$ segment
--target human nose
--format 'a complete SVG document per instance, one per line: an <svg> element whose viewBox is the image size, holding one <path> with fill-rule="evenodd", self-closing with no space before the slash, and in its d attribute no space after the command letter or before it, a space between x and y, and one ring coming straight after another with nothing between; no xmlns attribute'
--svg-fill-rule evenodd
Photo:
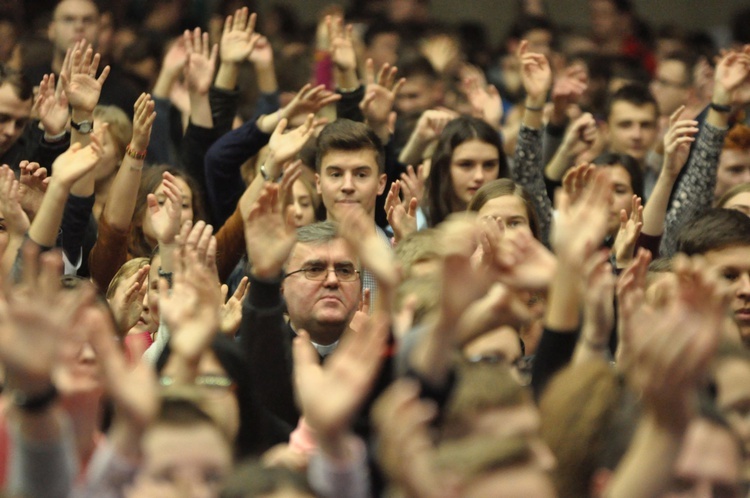
<svg viewBox="0 0 750 498"><path fill-rule="evenodd" d="M10 120L0 125L2 126L1 131L4 135L8 136L12 136L14 134L15 130L15 123L11 120Z"/></svg>
<svg viewBox="0 0 750 498"><path fill-rule="evenodd" d="M347 192L354 192L353 176L349 173L346 173L343 177L341 188L342 191Z"/></svg>
<svg viewBox="0 0 750 498"><path fill-rule="evenodd" d="M478 165L474 168L473 173L473 177L476 182L480 182L483 183L484 179L484 173L483 169L481 165Z"/></svg>
<svg viewBox="0 0 750 498"><path fill-rule="evenodd" d="M750 299L750 272L744 272L740 277L739 281L739 285L737 291L738 296L745 299Z"/></svg>
<svg viewBox="0 0 750 498"><path fill-rule="evenodd" d="M336 273L335 269L326 269L326 275L324 281L324 285L327 287L335 287L339 286L340 282L337 274Z"/></svg>

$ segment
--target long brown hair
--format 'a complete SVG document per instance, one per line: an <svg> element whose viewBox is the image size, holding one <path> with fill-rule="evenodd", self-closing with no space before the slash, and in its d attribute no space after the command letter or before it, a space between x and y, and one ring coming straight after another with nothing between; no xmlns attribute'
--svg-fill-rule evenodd
<svg viewBox="0 0 750 498"><path fill-rule="evenodd" d="M523 203L526 209L528 219L530 228L533 235L536 239L540 239L540 233L538 216L531 196L526 189L507 178L500 178L483 185L474 195L467 208L468 211L478 212L486 203L495 198L512 195L518 197Z"/></svg>
<svg viewBox="0 0 750 498"><path fill-rule="evenodd" d="M192 196L193 222L200 220L206 220L206 214L203 196L200 186L190 175L183 171L166 165L146 167L142 176L128 238L128 252L135 257L150 257L155 246L148 241L143 231L143 221L147 208L147 197L149 193L154 193L162 182L164 172L168 172L185 181L191 190Z"/></svg>

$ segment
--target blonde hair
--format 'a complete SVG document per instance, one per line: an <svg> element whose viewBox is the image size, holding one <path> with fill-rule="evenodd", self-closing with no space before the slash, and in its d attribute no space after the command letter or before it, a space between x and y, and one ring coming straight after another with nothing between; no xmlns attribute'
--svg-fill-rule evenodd
<svg viewBox="0 0 750 498"><path fill-rule="evenodd" d="M131 141L133 127L131 122L126 113L118 107L111 105L98 105L94 110L93 115L94 119L101 120L109 125L109 132L116 146L118 152L118 156L123 156L127 145Z"/></svg>
<svg viewBox="0 0 750 498"><path fill-rule="evenodd" d="M107 300L111 299L114 295L121 282L135 274L136 272L149 263L149 258L143 257L137 257L125 262L120 268L110 282L106 292L106 298Z"/></svg>

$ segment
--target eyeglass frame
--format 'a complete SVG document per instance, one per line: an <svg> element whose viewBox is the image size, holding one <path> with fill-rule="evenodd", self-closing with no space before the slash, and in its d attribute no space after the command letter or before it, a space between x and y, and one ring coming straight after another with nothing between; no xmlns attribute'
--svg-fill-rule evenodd
<svg viewBox="0 0 750 498"><path fill-rule="evenodd" d="M304 277L308 280L313 281L325 281L328 277L329 274L332 270L340 282L353 282L361 277L361 271L357 269L352 264L353 271L353 275L351 279L348 278L350 277L342 278L338 272L345 269L341 267L337 268L335 264L333 268L325 267L325 273L321 274L322 278L311 278L308 273L309 272L319 270L319 268L313 267L304 267L294 271L285 274L283 278L285 279L295 274L304 273Z"/></svg>

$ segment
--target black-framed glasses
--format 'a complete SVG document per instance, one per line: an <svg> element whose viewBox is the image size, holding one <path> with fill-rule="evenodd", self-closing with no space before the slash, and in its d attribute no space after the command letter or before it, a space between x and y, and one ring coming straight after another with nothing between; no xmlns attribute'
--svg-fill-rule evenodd
<svg viewBox="0 0 750 498"><path fill-rule="evenodd" d="M339 265L334 265L333 269L323 266L311 266L287 273L284 278L286 278L299 273L303 273L306 279L314 281L324 281L328 276L329 272L333 271L340 282L348 282L355 281L359 276L359 271L353 265L347 264L341 264Z"/></svg>

